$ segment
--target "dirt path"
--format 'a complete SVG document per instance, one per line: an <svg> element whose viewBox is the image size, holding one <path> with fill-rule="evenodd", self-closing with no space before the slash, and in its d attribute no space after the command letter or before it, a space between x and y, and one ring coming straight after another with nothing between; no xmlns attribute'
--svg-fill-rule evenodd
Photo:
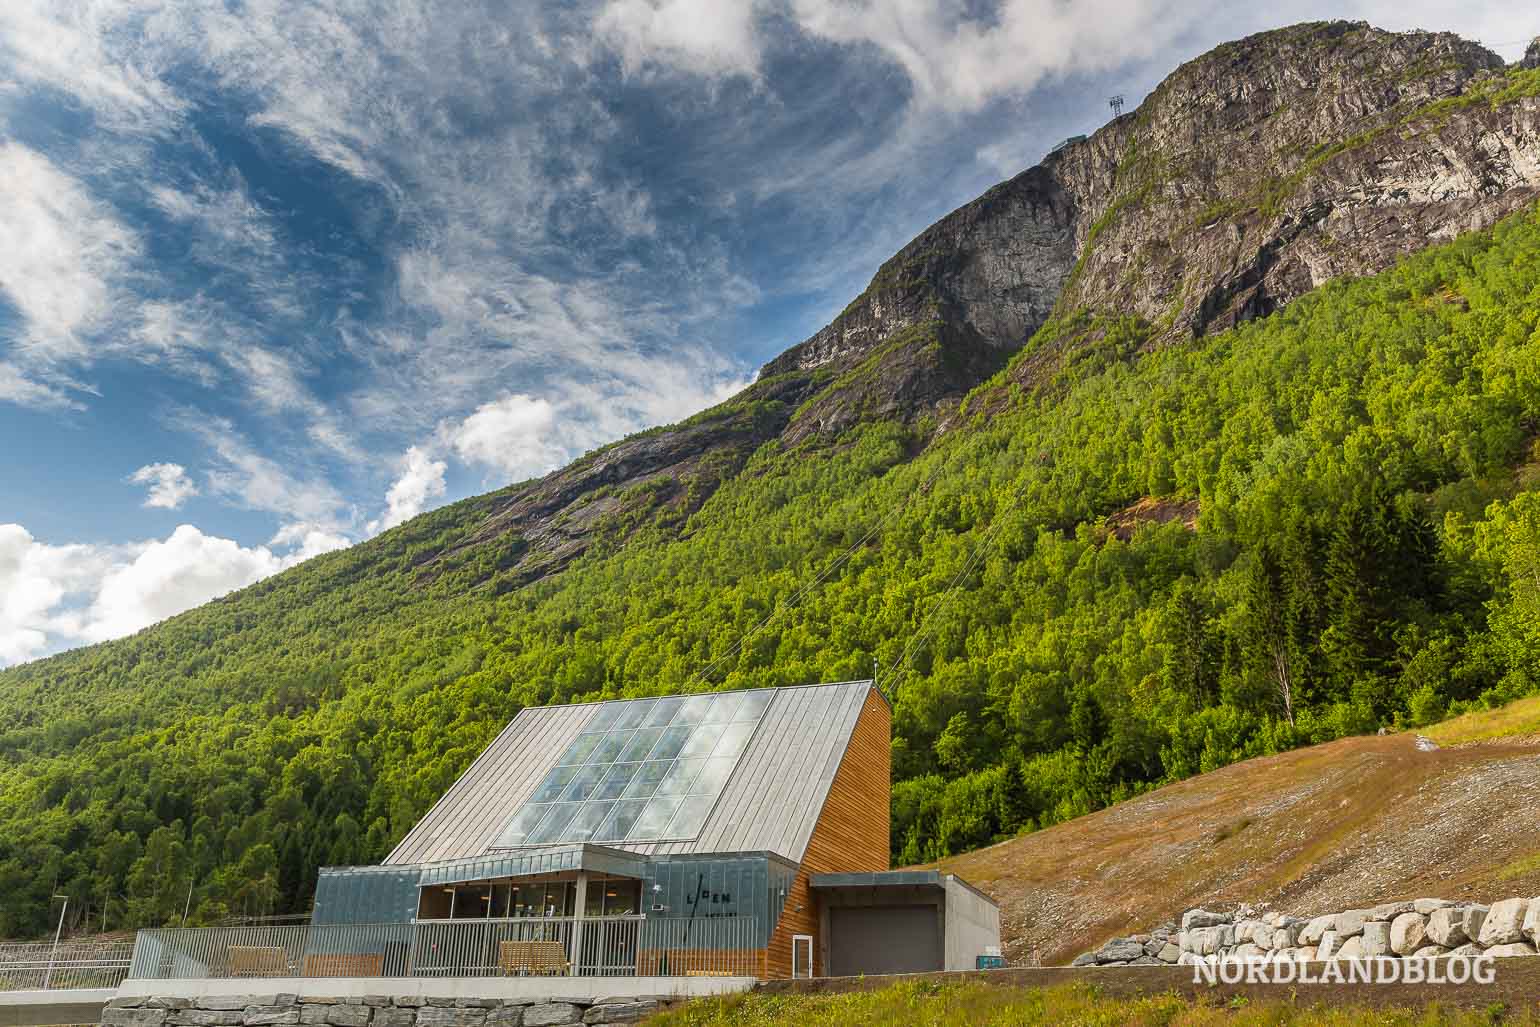
<svg viewBox="0 0 1540 1027"><path fill-rule="evenodd" d="M1481 901L1540 893L1540 744L1488 744L1420 752L1412 734L1348 739L1242 763L1175 784L1084 818L944 861L941 868L964 877L1000 901L1007 954L1014 965L1061 964L1112 936L1142 931L1197 905L1225 906L1245 902L1304 915L1421 896Z"/></svg>

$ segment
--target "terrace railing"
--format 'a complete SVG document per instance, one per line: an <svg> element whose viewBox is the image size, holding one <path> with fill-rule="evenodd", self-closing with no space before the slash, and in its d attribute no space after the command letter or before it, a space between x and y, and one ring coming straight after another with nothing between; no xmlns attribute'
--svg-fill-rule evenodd
<svg viewBox="0 0 1540 1027"><path fill-rule="evenodd" d="M423 921L401 924L217 927L140 931L128 976L137 979L188 979L264 977L486 977L534 974L561 974L585 977L719 975L764 976L764 930L758 918L649 918L641 916L612 916Z"/></svg>
<svg viewBox="0 0 1540 1027"><path fill-rule="evenodd" d="M11 944L0 944L0 991L35 990L108 989L117 988L128 975L134 942L119 941L115 942L65 942L57 946L50 942Z"/></svg>

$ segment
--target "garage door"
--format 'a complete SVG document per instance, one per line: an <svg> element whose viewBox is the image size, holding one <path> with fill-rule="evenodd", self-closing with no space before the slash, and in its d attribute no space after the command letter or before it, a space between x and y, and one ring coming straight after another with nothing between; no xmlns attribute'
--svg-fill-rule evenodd
<svg viewBox="0 0 1540 1027"><path fill-rule="evenodd" d="M943 969L942 941L938 921L938 908L932 904L878 907L830 907L830 976L843 976L919 972Z"/></svg>

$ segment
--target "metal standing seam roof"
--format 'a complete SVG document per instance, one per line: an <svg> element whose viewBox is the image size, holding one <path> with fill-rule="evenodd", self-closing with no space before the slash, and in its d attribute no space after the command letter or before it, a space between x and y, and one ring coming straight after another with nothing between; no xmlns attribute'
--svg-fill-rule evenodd
<svg viewBox="0 0 1540 1027"><path fill-rule="evenodd" d="M713 810L693 841L607 842L609 848L655 856L725 852L768 851L799 863L871 686L869 681L777 688L774 695ZM527 708L520 712L385 860L385 865L414 864L534 850L490 848L505 823L534 791L546 773L603 703Z"/></svg>

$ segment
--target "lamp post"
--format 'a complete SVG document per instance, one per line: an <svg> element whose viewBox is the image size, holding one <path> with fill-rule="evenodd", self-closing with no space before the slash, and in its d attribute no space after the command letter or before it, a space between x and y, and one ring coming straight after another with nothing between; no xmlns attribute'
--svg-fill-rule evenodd
<svg viewBox="0 0 1540 1027"><path fill-rule="evenodd" d="M52 899L62 899L63 903L54 941L50 953L50 957L43 984L43 990L48 990L50 986L52 973L55 965L57 949L59 944L69 899L67 895L53 894Z"/></svg>

